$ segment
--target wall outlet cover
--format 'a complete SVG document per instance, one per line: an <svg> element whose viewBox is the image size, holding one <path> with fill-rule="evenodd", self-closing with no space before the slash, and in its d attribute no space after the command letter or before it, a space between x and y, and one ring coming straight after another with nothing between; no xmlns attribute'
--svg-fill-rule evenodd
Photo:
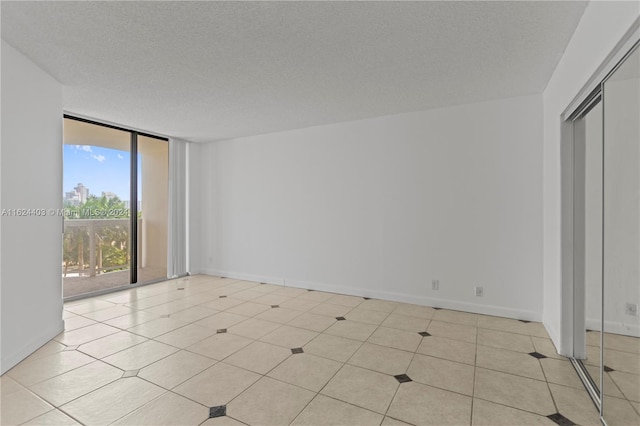
<svg viewBox="0 0 640 426"><path fill-rule="evenodd" d="M432 280L432 290L439 290L439 280Z"/></svg>
<svg viewBox="0 0 640 426"><path fill-rule="evenodd" d="M626 303L625 308L625 314L633 316L638 316L638 304L630 303Z"/></svg>
<svg viewBox="0 0 640 426"><path fill-rule="evenodd" d="M482 297L484 295L484 291L482 286L476 286L475 289L475 296L480 297Z"/></svg>

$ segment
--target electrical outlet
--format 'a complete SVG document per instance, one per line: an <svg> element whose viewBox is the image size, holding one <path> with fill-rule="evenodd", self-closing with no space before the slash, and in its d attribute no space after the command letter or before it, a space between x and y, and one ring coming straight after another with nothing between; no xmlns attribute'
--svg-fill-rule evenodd
<svg viewBox="0 0 640 426"><path fill-rule="evenodd" d="M432 280L432 290L439 290L439 280Z"/></svg>
<svg viewBox="0 0 640 426"><path fill-rule="evenodd" d="M625 314L633 316L638 316L638 304L630 303L626 303L625 308Z"/></svg>
<svg viewBox="0 0 640 426"><path fill-rule="evenodd" d="M484 295L484 291L482 286L476 286L475 289L475 296L480 297L482 297Z"/></svg>

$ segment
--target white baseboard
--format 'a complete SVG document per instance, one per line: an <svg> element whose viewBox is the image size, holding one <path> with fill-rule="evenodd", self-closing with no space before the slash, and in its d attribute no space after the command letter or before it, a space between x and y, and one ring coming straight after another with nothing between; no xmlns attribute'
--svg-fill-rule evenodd
<svg viewBox="0 0 640 426"><path fill-rule="evenodd" d="M630 336L635 337L640 337L640 326L636 324L625 324L620 322L608 321L604 321L604 332L610 333ZM586 319L585 324L587 329L594 330L601 330L600 320L592 319Z"/></svg>
<svg viewBox="0 0 640 426"><path fill-rule="evenodd" d="M352 287L322 283L288 279L251 274L237 273L238 272L202 268L198 273L263 283L281 285L298 288L329 292L363 297L367 297L441 308L502 317L541 322L541 313L532 311L519 310L507 307L479 304L447 299L440 299L402 293L369 289L358 287Z"/></svg>
<svg viewBox="0 0 640 426"><path fill-rule="evenodd" d="M5 356L3 352L0 368L0 374L3 374L23 360L64 330L64 321L60 319L60 322L50 326L37 336L32 339L23 346L14 350Z"/></svg>

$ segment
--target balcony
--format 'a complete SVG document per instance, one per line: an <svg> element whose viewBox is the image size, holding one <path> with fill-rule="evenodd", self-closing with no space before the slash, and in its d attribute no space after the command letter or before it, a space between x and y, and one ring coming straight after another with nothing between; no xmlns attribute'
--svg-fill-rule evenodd
<svg viewBox="0 0 640 426"><path fill-rule="evenodd" d="M66 219L64 224L63 262L62 266L63 286L63 297L69 297L124 286L130 284L130 218L119 218L117 219ZM154 266L152 260L155 258L152 247L147 247L146 241L143 237L146 224L142 219L138 219L138 265L143 266L138 268L138 282L146 282L166 277L166 271L161 258L158 266Z"/></svg>

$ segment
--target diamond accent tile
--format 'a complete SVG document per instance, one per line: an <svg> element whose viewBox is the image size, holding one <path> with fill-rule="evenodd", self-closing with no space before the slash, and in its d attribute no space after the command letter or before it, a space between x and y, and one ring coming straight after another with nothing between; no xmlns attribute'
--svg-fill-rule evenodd
<svg viewBox="0 0 640 426"><path fill-rule="evenodd" d="M219 298L227 298L227 296L225 295L220 295Z"/></svg>
<svg viewBox="0 0 640 426"><path fill-rule="evenodd" d="M177 290L185 290L185 288L183 287L181 288L177 288Z"/></svg>
<svg viewBox="0 0 640 426"><path fill-rule="evenodd" d="M524 320L518 320L520 322L525 323L529 323L532 321Z"/></svg>
<svg viewBox="0 0 640 426"><path fill-rule="evenodd" d="M298 348L292 348L291 350L292 354L299 354L304 352L302 347L301 349L300 347Z"/></svg>
<svg viewBox="0 0 640 426"><path fill-rule="evenodd" d="M339 321L343 321L347 319L345 317L341 317L341 316L339 317L335 317L335 319Z"/></svg>
<svg viewBox="0 0 640 426"><path fill-rule="evenodd" d="M220 405L222 406L218 406L210 407L209 416L209 418L214 418L219 417L226 416L226 405Z"/></svg>
<svg viewBox="0 0 640 426"><path fill-rule="evenodd" d="M312 289L307 289L308 293L309 292L315 291Z"/></svg>
<svg viewBox="0 0 640 426"><path fill-rule="evenodd" d="M400 383L402 383L411 382L412 380L408 375L404 374L399 374L401 375L396 375L394 376L396 380Z"/></svg>
<svg viewBox="0 0 640 426"><path fill-rule="evenodd" d="M612 372L616 370L612 368L605 365L603 368L605 372Z"/></svg>
<svg viewBox="0 0 640 426"><path fill-rule="evenodd" d="M123 375L120 377L123 378L136 377L139 371L139 369L134 369L136 370L129 370L125 371Z"/></svg>
<svg viewBox="0 0 640 426"><path fill-rule="evenodd" d="M425 331L421 332L418 333L418 334L424 337L425 337L431 336L431 334Z"/></svg>
<svg viewBox="0 0 640 426"><path fill-rule="evenodd" d="M367 297L363 297L364 300L369 300L372 298Z"/></svg>
<svg viewBox="0 0 640 426"><path fill-rule="evenodd" d="M546 356L538 352L532 352L528 354L533 357L538 359L542 359L547 358Z"/></svg>
<svg viewBox="0 0 640 426"><path fill-rule="evenodd" d="M160 318L169 318L170 316L170 314L166 314L164 315L160 315Z"/></svg>
<svg viewBox="0 0 640 426"><path fill-rule="evenodd" d="M561 426L573 426L576 424L570 420L559 413L556 413L548 416L546 417L548 418L557 424Z"/></svg>
<svg viewBox="0 0 640 426"><path fill-rule="evenodd" d="M437 307L433 307L434 310L440 310L443 308Z"/></svg>
<svg viewBox="0 0 640 426"><path fill-rule="evenodd" d="M216 333L220 334L221 333L227 333L227 329L225 328L221 329L217 329Z"/></svg>
<svg viewBox="0 0 640 426"><path fill-rule="evenodd" d="M279 305L271 305L271 308L279 308Z"/></svg>
<svg viewBox="0 0 640 426"><path fill-rule="evenodd" d="M70 345L72 346L68 346L62 351L72 351L77 349L79 347L76 345Z"/></svg>

